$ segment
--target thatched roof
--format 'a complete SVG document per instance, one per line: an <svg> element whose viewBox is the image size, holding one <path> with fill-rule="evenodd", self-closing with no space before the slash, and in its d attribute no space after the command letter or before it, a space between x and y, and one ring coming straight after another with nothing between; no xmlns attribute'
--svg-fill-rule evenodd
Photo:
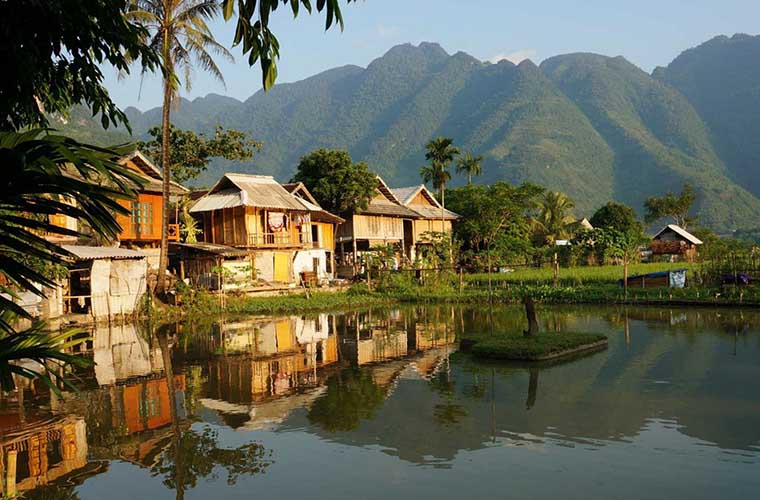
<svg viewBox="0 0 760 500"><path fill-rule="evenodd" d="M198 200L190 209L191 214L241 206L248 206L272 210L307 212L310 210L298 199L290 193L271 176L236 174L225 174L212 188L209 192Z"/></svg>

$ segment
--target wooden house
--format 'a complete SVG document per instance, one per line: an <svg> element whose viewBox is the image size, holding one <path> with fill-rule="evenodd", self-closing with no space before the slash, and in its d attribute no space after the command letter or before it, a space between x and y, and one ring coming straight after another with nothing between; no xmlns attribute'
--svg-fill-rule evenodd
<svg viewBox="0 0 760 500"><path fill-rule="evenodd" d="M697 256L699 246L703 244L702 241L678 225L670 224L657 233L652 239L650 246L653 255L668 255L672 257L680 256L686 260L691 261Z"/></svg>
<svg viewBox="0 0 760 500"><path fill-rule="evenodd" d="M316 259L320 259L324 253L326 268L326 275L333 276L335 265L335 233L337 226L345 221L344 219L324 210L302 182L285 184L282 186L310 210L310 224L312 248L315 252L299 252L298 259L294 262L296 275L317 273L316 277L319 278L319 269L316 264Z"/></svg>
<svg viewBox="0 0 760 500"><path fill-rule="evenodd" d="M311 273L321 279L329 278L332 270L332 255L334 227L341 219L321 209L303 188L293 195L270 176L235 174L226 174L215 185L190 208L190 213L202 220L203 234L201 240L208 243L243 249L249 252L249 260L257 278L272 282L289 283L300 281L304 272Z"/></svg>
<svg viewBox="0 0 760 500"><path fill-rule="evenodd" d="M407 226L413 228L405 241L408 245L406 252L413 260L419 245L429 243L424 234L429 233L451 233L453 221L461 217L452 211L443 208L431 192L423 185L391 189L393 194L400 203L417 214L418 218L409 222Z"/></svg>
<svg viewBox="0 0 760 500"><path fill-rule="evenodd" d="M156 248L160 246L163 217L162 202L163 184L163 176L161 170L139 151L134 152L120 159L119 163L141 174L145 182L144 186L140 189L136 200L126 201L119 201L123 206L130 209L130 215L117 215L117 220L122 229L117 238L124 246L146 248ZM179 198L190 191L172 180L170 187L170 196ZM171 224L169 228L170 241L179 241L179 229L177 224Z"/></svg>
<svg viewBox="0 0 760 500"><path fill-rule="evenodd" d="M339 262L340 274L345 275L356 274L361 268L361 254L377 246L392 245L396 247L402 259L411 259L408 251L413 244L414 221L420 217L417 213L406 207L399 201L388 186L381 178L377 177L378 185L373 196L365 210L350 215L344 223L338 226L336 241Z"/></svg>

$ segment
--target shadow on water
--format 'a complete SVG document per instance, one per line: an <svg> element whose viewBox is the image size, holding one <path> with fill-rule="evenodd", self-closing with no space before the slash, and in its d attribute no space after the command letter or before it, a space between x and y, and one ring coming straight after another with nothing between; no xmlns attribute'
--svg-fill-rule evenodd
<svg viewBox="0 0 760 500"><path fill-rule="evenodd" d="M461 457L480 450L585 449L599 453L637 441L631 456L667 443L674 456L704 456L704 447L757 464L760 453L760 397L751 382L760 376L760 313L745 310L612 307L542 307L538 316L547 335L574 331L605 332L611 340L607 351L538 364L481 362L455 350L462 331L525 330L524 311L519 307L415 307L282 317L221 317L160 326L126 324L98 327L81 354L93 357L97 366L80 374L81 392L57 398L41 386L27 384L19 393L0 399L0 466L5 492L9 486L29 498L77 498L93 477L110 478L115 461L129 465L160 481L153 485L182 499L190 491L208 491L220 476L228 488L269 476L290 453L304 453L311 437L352 454L370 451L411 464L455 471Z"/></svg>

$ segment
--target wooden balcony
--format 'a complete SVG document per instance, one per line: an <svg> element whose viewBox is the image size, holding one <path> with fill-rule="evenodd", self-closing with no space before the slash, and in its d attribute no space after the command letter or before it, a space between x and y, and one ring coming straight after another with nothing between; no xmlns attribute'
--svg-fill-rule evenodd
<svg viewBox="0 0 760 500"><path fill-rule="evenodd" d="M299 233L295 236L287 231L278 232L254 233L248 235L247 246L253 248L285 248L300 247L309 248L316 247L317 243L312 243L311 235L306 233Z"/></svg>

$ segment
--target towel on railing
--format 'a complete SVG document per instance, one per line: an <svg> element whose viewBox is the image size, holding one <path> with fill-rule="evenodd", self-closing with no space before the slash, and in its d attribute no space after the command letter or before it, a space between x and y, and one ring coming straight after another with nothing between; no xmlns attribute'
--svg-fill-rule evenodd
<svg viewBox="0 0 760 500"><path fill-rule="evenodd" d="M285 229L287 218L286 214L278 212L268 212L268 226L271 232L279 232Z"/></svg>

